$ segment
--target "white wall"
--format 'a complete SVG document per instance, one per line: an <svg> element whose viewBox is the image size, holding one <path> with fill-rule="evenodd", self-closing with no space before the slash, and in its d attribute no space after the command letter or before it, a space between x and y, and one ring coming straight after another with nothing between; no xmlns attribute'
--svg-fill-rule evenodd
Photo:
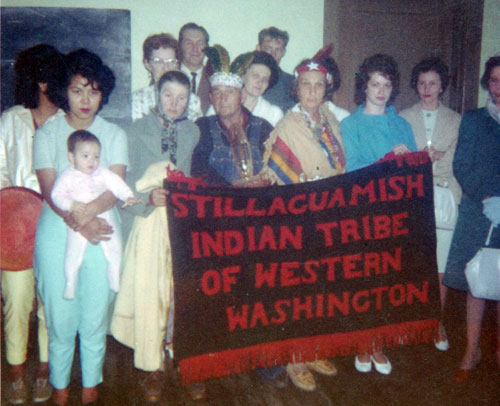
<svg viewBox="0 0 500 406"><path fill-rule="evenodd" d="M287 49L287 53L280 63L283 69L290 72L301 59L313 56L316 51L321 48L323 39L323 20L324 0L2 0L1 5L7 7L65 7L127 9L131 12L132 91L148 84L148 75L142 64L142 42L148 35L160 32L168 32L177 37L179 29L184 23L191 21L204 26L209 31L211 44L219 43L227 48L232 58L240 54L254 49L257 43L257 34L263 28L273 25L288 32L291 38Z"/></svg>

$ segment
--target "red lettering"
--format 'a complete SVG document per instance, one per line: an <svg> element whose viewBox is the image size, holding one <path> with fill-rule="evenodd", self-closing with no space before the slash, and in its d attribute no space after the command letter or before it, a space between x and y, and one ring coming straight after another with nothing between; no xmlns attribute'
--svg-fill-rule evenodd
<svg viewBox="0 0 500 406"><path fill-rule="evenodd" d="M325 207L327 202L328 197L328 193L329 192L325 191L321 193L321 199L319 203L316 202L317 193L315 192L311 193L309 196L309 210L312 211L319 211L324 210Z"/></svg>
<svg viewBox="0 0 500 406"><path fill-rule="evenodd" d="M343 189L341 188L337 188L331 197L327 207L329 209L336 207L345 207L346 205Z"/></svg>
<svg viewBox="0 0 500 406"><path fill-rule="evenodd" d="M219 196L215 197L214 198L214 216L215 218L219 218L223 217L223 208L222 210L223 202L223 198Z"/></svg>
<svg viewBox="0 0 500 406"><path fill-rule="evenodd" d="M391 236L391 218L386 215L379 215L373 217L374 239L380 239L387 238Z"/></svg>
<svg viewBox="0 0 500 406"><path fill-rule="evenodd" d="M303 204L297 207L297 203L302 202L302 203L306 202L306 196L305 194L301 194L299 195L294 196L289 200L288 205L288 211L293 214L297 215L305 213L307 210L307 204Z"/></svg>
<svg viewBox="0 0 500 406"><path fill-rule="evenodd" d="M254 251L256 250L255 231L255 227L253 226L249 226L251 227L247 227L247 234L248 242L248 246L247 248L249 252Z"/></svg>
<svg viewBox="0 0 500 406"><path fill-rule="evenodd" d="M358 206L358 197L367 195L368 200L369 204L375 202L377 199L375 191L374 182L372 179L364 188L359 185L353 185L351 197L349 204L351 206Z"/></svg>
<svg viewBox="0 0 500 406"><path fill-rule="evenodd" d="M369 252L364 254L364 276L368 277L369 276L373 274L377 275L380 274L380 254L375 252Z"/></svg>
<svg viewBox="0 0 500 406"><path fill-rule="evenodd" d="M319 266L319 265L318 261L312 260L305 262L304 267L305 274L302 277L302 282L304 283L311 284L316 282L317 280L317 275L316 271Z"/></svg>
<svg viewBox="0 0 500 406"><path fill-rule="evenodd" d="M226 267L222 269L222 271L223 291L228 294L231 290L231 285L237 284L236 283L236 279L233 275L240 272L241 271L240 266L229 266L231 267Z"/></svg>
<svg viewBox="0 0 500 406"><path fill-rule="evenodd" d="M315 316L316 318L320 318L323 317L324 297L324 295L322 294L317 294L316 297L316 309Z"/></svg>
<svg viewBox="0 0 500 406"><path fill-rule="evenodd" d="M331 222L329 223L324 223L316 224L316 230L318 231L322 231L325 244L325 248L333 245L332 233L331 230L338 227L338 226L337 222Z"/></svg>
<svg viewBox="0 0 500 406"><path fill-rule="evenodd" d="M296 321L300 319L301 313L305 313L305 318L310 320L313 316L312 305L312 296L308 296L304 298L304 302L301 301L301 298L297 297L293 297L293 320Z"/></svg>
<svg viewBox="0 0 500 406"><path fill-rule="evenodd" d="M349 302L349 292L343 292L343 298L342 302L335 294L328 294L328 308L327 313L328 317L333 317L335 314L335 309L337 309L344 315L348 315L350 311Z"/></svg>
<svg viewBox="0 0 500 406"><path fill-rule="evenodd" d="M370 216L363 216L362 218L362 222L363 230L364 240L369 240L373 239L372 235L371 234L370 220Z"/></svg>
<svg viewBox="0 0 500 406"><path fill-rule="evenodd" d="M205 218L206 216L206 211L205 209L206 203L212 200L212 197L208 196L192 195L190 195L190 199L195 201L196 204L197 218Z"/></svg>
<svg viewBox="0 0 500 406"><path fill-rule="evenodd" d="M399 307L400 305L404 304L406 298L405 295L405 287L401 284L395 284L397 285L393 285L389 291L389 300L391 304L395 307Z"/></svg>
<svg viewBox="0 0 500 406"><path fill-rule="evenodd" d="M201 280L201 287L204 294L210 296L214 295L220 292L221 286L221 280L219 272L215 270L208 270L203 273Z"/></svg>
<svg viewBox="0 0 500 406"><path fill-rule="evenodd" d="M248 199L247 210L247 216L265 216L267 212L263 209L258 210L255 207L257 200L256 198L250 198Z"/></svg>
<svg viewBox="0 0 500 406"><path fill-rule="evenodd" d="M255 288L260 288L265 284L271 288L275 287L276 273L277 273L278 263L271 263L269 269L265 269L263 263L257 263L256 267L255 280Z"/></svg>
<svg viewBox="0 0 500 406"><path fill-rule="evenodd" d="M408 234L409 232L408 228L406 228L404 223L403 220L407 218L408 218L408 212L401 212L403 213L399 213L392 216L392 221L393 223L392 228L392 232L394 236L399 236Z"/></svg>
<svg viewBox="0 0 500 406"><path fill-rule="evenodd" d="M393 270L398 271L402 271L401 259L401 255L402 249L399 247L394 249L394 255L392 255L387 251L383 251L381 255L382 259L382 273L387 275L390 266Z"/></svg>
<svg viewBox="0 0 500 406"><path fill-rule="evenodd" d="M351 241L357 241L361 240L361 236L359 235L358 228L358 224L356 220L352 219L340 220L341 242L343 243L347 243Z"/></svg>
<svg viewBox="0 0 500 406"><path fill-rule="evenodd" d="M271 317L271 323L276 324L281 324L285 322L287 317L285 310L283 310L283 307L290 307L291 305L291 301L289 300L279 300L274 303L274 308L277 314L277 317Z"/></svg>
<svg viewBox="0 0 500 406"><path fill-rule="evenodd" d="M287 244L290 244L294 248L298 250L302 248L302 234L303 226L295 226L295 233L293 233L288 226L280 226L280 237L279 250L283 250L287 248Z"/></svg>
<svg viewBox="0 0 500 406"><path fill-rule="evenodd" d="M272 250L276 250L277 246L274 233L272 227L268 225L267 225L263 227L263 230L261 234L259 243L258 248L258 250L263 250L267 248Z"/></svg>
<svg viewBox="0 0 500 406"><path fill-rule="evenodd" d="M224 249L226 255L236 255L240 254L243 250L244 246L244 240L243 236L240 231L232 230L228 230L223 232L224 236Z"/></svg>
<svg viewBox="0 0 500 406"><path fill-rule="evenodd" d="M213 237L207 232L200 232L201 240L201 244L204 257L209 257L213 253L217 256L224 256L223 232L217 231Z"/></svg>
<svg viewBox="0 0 500 406"><path fill-rule="evenodd" d="M410 198L414 196L413 192L416 191L416 195L419 197L425 196L424 195L423 174L417 174L415 179L413 179L411 175L407 175L407 193L405 197Z"/></svg>
<svg viewBox="0 0 500 406"><path fill-rule="evenodd" d="M383 202L387 201L386 181L386 178L380 178L379 180L378 178L379 192L379 201Z"/></svg>
<svg viewBox="0 0 500 406"><path fill-rule="evenodd" d="M249 305L243 305L240 312L235 310L235 306L231 306L226 308L226 312L228 320L228 328L230 332L234 331L238 327L242 329L248 329L248 315Z"/></svg>
<svg viewBox="0 0 500 406"><path fill-rule="evenodd" d="M388 199L392 201L395 200L399 200L403 198L403 193L402 184L404 184L405 180L406 179L402 176L394 176L390 178L389 177L388 183L391 190L388 194Z"/></svg>
<svg viewBox="0 0 500 406"><path fill-rule="evenodd" d="M281 286L295 286L300 284L300 278L295 275L295 270L299 268L299 262L282 262L280 271L281 281Z"/></svg>
<svg viewBox="0 0 500 406"><path fill-rule="evenodd" d="M252 316L250 323L250 327L252 328L256 326L259 321L261 325L265 326L269 325L269 321L263 305L261 302L256 302L253 309Z"/></svg>
<svg viewBox="0 0 500 406"><path fill-rule="evenodd" d="M322 265L325 264L327 265L327 281L335 281L335 265L341 262L342 261L342 257L338 256L334 257L331 257L322 259L321 262Z"/></svg>
<svg viewBox="0 0 500 406"><path fill-rule="evenodd" d="M411 305L414 301L415 296L421 303L427 303L429 298L428 297L429 282L428 281L424 281L422 285L422 289L420 291L414 284L410 283L407 286L407 303Z"/></svg>
<svg viewBox="0 0 500 406"><path fill-rule="evenodd" d="M224 211L224 215L228 217L240 217L245 215L245 210L243 209L238 210L234 209L233 204L233 198L231 197L226 197L225 200Z"/></svg>
<svg viewBox="0 0 500 406"><path fill-rule="evenodd" d="M370 303L368 298L369 296L369 291L367 290L357 291L353 296L352 301L352 306L355 311L359 313L363 313L369 310L370 306ZM361 303L362 299L364 299L363 303Z"/></svg>
<svg viewBox="0 0 500 406"><path fill-rule="evenodd" d="M199 233L197 232L192 232L191 234L192 240L192 244L193 258L200 258L201 256L200 248Z"/></svg>
<svg viewBox="0 0 500 406"><path fill-rule="evenodd" d="M376 308L377 310L381 310L382 308L382 293L387 291L388 289L388 287L384 287L386 286L382 287L372 288L371 291L372 294L375 294L376 298L375 300L376 304Z"/></svg>
<svg viewBox="0 0 500 406"><path fill-rule="evenodd" d="M282 215L286 215L287 213L286 207L284 202L282 198L278 196L274 198L270 207L267 215L269 216L273 216L277 213Z"/></svg>
<svg viewBox="0 0 500 406"><path fill-rule="evenodd" d="M357 254L351 255L347 255L343 257L343 263L344 279L349 279L362 277L362 271L359 270L355 271L357 263L357 262L361 260L361 254Z"/></svg>
<svg viewBox="0 0 500 406"><path fill-rule="evenodd" d="M179 193L174 193L171 197L171 201L174 206L174 216L178 218L182 218L187 216L189 212L187 207L185 204L185 200L189 199L187 194Z"/></svg>

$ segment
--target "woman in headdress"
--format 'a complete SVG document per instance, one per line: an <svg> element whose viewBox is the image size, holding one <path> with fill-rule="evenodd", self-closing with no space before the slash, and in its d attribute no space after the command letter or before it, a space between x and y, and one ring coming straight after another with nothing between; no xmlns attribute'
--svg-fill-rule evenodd
<svg viewBox="0 0 500 406"><path fill-rule="evenodd" d="M339 122L329 109L326 101L332 84L331 75L323 64L323 58L315 58L301 61L294 71L294 92L295 98L298 102L278 123L266 143L264 158L266 165L264 172L271 182L279 184L290 184L315 180L345 173L345 156L343 142L340 133ZM308 391L312 391L317 387L311 370L325 375L333 376L337 374L337 369L330 361L323 359L305 363L301 362L294 362L287 365L286 369L291 380L299 388ZM296 353L295 360L300 361L300 357Z"/></svg>

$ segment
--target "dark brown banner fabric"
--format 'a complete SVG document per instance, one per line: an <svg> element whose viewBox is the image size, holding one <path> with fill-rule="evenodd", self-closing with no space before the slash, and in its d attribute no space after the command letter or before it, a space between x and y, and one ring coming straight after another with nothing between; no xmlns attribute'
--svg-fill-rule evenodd
<svg viewBox="0 0 500 406"><path fill-rule="evenodd" d="M305 361L363 352L375 347L386 347L431 341L436 335L439 313L439 297L435 249L436 245L431 162L426 153L412 153L344 175L301 184L260 188L235 188L209 187L190 190L180 183L165 182L169 193L167 209L174 271L175 310L174 351L184 383L246 371L254 368L287 363L293 359Z"/></svg>

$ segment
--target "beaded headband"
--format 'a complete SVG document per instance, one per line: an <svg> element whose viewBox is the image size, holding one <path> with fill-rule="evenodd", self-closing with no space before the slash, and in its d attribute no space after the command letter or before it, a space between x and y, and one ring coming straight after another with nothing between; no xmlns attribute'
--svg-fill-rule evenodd
<svg viewBox="0 0 500 406"><path fill-rule="evenodd" d="M218 85L223 85L228 86L235 87L241 90L243 86L243 82L240 76L234 73L228 72L215 72L210 79L210 84L212 87Z"/></svg>
<svg viewBox="0 0 500 406"><path fill-rule="evenodd" d="M330 82L332 79L331 75L328 71L321 63L311 60L307 63L305 63L298 66L294 71L294 77L297 78L300 74L311 71L316 71L320 72L325 75L327 81Z"/></svg>

